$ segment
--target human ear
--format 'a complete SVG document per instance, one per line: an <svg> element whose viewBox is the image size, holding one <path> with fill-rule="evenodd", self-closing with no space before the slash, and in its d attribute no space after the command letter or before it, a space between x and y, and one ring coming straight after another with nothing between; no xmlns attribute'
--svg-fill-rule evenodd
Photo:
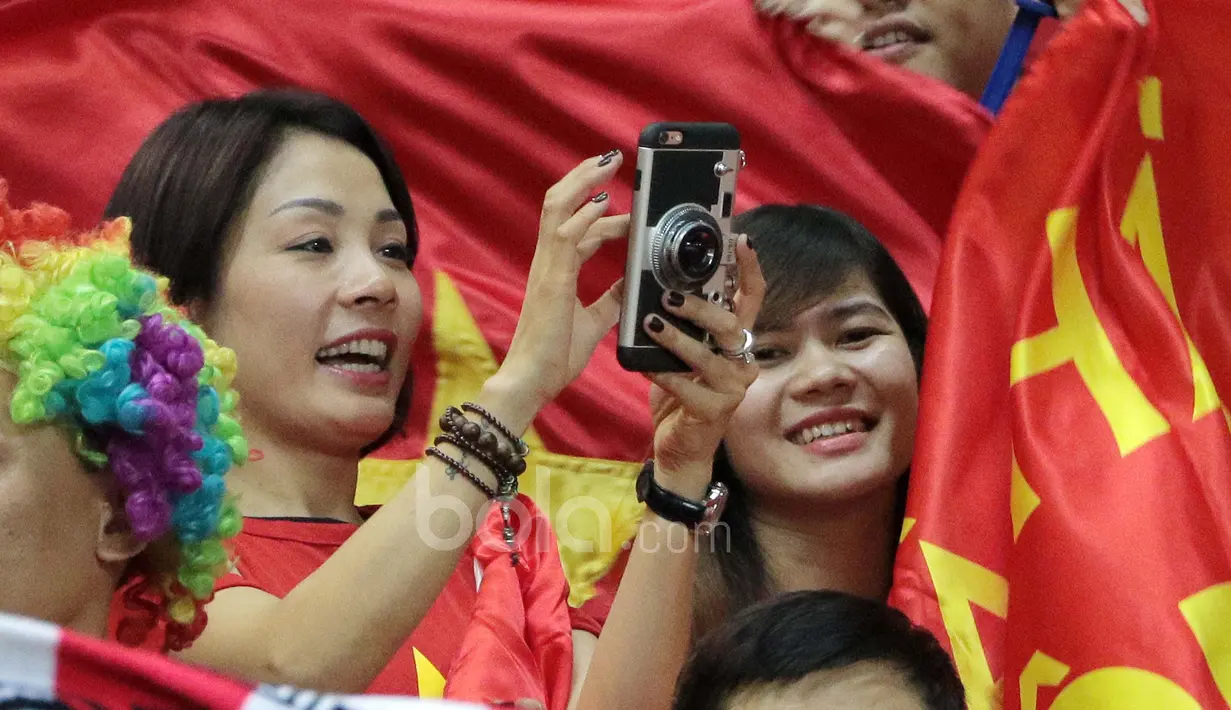
<svg viewBox="0 0 1231 710"><path fill-rule="evenodd" d="M115 501L104 501L99 519L98 534L96 549L96 556L102 563L124 564L141 553L148 544L137 539L134 534L122 505Z"/></svg>

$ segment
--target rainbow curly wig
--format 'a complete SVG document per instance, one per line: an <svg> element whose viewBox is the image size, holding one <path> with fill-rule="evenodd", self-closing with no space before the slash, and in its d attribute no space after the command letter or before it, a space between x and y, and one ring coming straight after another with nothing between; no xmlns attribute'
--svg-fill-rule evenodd
<svg viewBox="0 0 1231 710"><path fill-rule="evenodd" d="M20 425L56 424L68 432L87 470L111 472L135 537L162 549L162 564L145 565L139 580L124 596L128 614L118 628L121 642L138 645L160 621L165 625L164 650L183 650L201 633L217 578L228 570L229 556L225 541L239 533L242 519L226 491L224 477L232 465L245 462L249 447L233 414L238 398L230 387L236 368L234 353L208 339L201 329L168 304L164 281L135 267L128 256L129 220L112 220L89 232L72 232L66 212L39 202L26 209L12 209L7 200L8 184L0 178L0 366L18 377L9 405L13 422Z"/></svg>

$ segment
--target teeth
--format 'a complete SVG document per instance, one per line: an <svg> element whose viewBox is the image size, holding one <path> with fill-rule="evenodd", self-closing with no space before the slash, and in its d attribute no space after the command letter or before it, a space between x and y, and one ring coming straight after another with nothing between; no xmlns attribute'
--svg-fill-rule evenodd
<svg viewBox="0 0 1231 710"><path fill-rule="evenodd" d="M382 367L376 364L366 363L361 364L355 363L340 363L334 366L338 369L362 373L377 373L382 371Z"/></svg>
<svg viewBox="0 0 1231 710"><path fill-rule="evenodd" d="M877 49L900 43L905 43L911 41L910 37L904 32L898 31L892 31L877 36L867 43L869 49Z"/></svg>
<svg viewBox="0 0 1231 710"><path fill-rule="evenodd" d="M317 358L326 358L349 354L359 354L368 356L383 362L387 358L388 347L383 341L365 339L346 342L338 346L320 350L317 354Z"/></svg>
<svg viewBox="0 0 1231 710"><path fill-rule="evenodd" d="M820 438L828 438L854 432L861 432L867 430L862 420L853 419L839 422L830 422L814 426L792 435L791 440L798 445L806 445Z"/></svg>

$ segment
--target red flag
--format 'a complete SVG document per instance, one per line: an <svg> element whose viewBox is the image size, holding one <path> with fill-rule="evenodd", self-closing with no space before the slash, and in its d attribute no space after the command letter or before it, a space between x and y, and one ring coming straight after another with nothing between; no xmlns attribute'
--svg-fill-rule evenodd
<svg viewBox="0 0 1231 710"><path fill-rule="evenodd" d="M479 706L386 696L333 696L286 687L248 685L198 667L176 662L161 656L90 638L39 620L0 613L0 708L62 708L74 710L179 710L186 707L207 710L277 710L287 708L311 708L315 710L479 710Z"/></svg>
<svg viewBox="0 0 1231 710"><path fill-rule="evenodd" d="M973 708L1216 708L1231 703L1231 444L1224 400L1231 395L1231 272L1231 191L1226 169L1231 163L1231 67L1225 60L1225 39L1231 35L1231 9L1222 0L1155 1L1145 24L1115 0L1088 0L1080 16L1058 37L1015 93L974 166L955 211L939 283L927 353L913 489L891 600L950 644Z"/></svg>
<svg viewBox="0 0 1231 710"><path fill-rule="evenodd" d="M504 522L499 506L493 506L474 542L476 564L482 569L478 597L471 621L448 676L444 698L496 704L525 699L536 700L552 710L568 706L573 674L572 626L567 599L568 592L554 534L545 517L529 498L520 495L510 507L516 536L512 549L502 537Z"/></svg>
<svg viewBox="0 0 1231 710"><path fill-rule="evenodd" d="M0 44L14 61L0 63L0 173L14 179L14 200L47 199L89 224L100 212L125 164L145 136L174 109L194 99L292 83L328 92L356 106L389 139L405 172L420 215L423 250L418 271L428 313L414 362L415 398L409 436L365 462L360 479L360 503L381 503L407 479L443 406L469 399L506 351L516 322L544 191L583 158L620 146L631 157L640 128L655 120L722 120L740 128L749 162L740 179L737 210L768 201L825 203L857 217L886 243L926 303L930 299L943 231L961 180L989 122L983 110L954 89L822 42L786 20L760 18L749 0L466 0L364 0L303 0L292 5L255 0L192 0L167 4L120 0L103 3L0 3ZM587 513L557 524L567 571L578 603L634 529L639 510L630 488L650 439L645 380L617 367L613 336L602 344L588 371L540 416L528 438L536 452L523 487L552 517L568 499L584 492L608 507L611 525ZM582 296L592 300L623 272L623 247L603 249L583 273ZM613 190L613 210L628 209L633 167L628 159ZM535 480L539 467L566 474Z"/></svg>

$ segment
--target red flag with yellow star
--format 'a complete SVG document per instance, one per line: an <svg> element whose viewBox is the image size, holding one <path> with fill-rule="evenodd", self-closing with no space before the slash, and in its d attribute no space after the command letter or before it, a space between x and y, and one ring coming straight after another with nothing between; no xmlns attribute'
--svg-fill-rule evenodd
<svg viewBox="0 0 1231 710"><path fill-rule="evenodd" d="M363 463L358 502L379 504L404 483L433 433L441 408L473 397L506 351L515 327L545 190L583 159L619 147L629 156L612 191L613 211L629 209L636 137L652 121L728 121L740 128L749 163L739 180L738 211L769 201L825 203L854 215L883 239L926 302L930 296L953 200L990 119L973 101L952 88L823 42L787 20L761 17L750 0L385 0L343 1L192 0L170 3L124 0L72 3L31 0L0 4L0 46L11 60L0 64L0 173L12 178L15 200L54 201L87 223L100 212L127 161L147 134L180 105L209 96L290 84L325 91L355 106L388 139L407 177L420 221L422 248L417 270L427 311L414 362L415 399L409 436ZM566 570L578 603L633 531L640 511L631 484L651 441L646 381L616 365L614 337L603 342L588 371L539 417L527 438L536 451L522 485L556 523ZM581 297L593 300L623 273L624 248L601 249L583 273Z"/></svg>
<svg viewBox="0 0 1231 710"><path fill-rule="evenodd" d="M1231 9L1223 0L1164 0L1132 11L1130 0L1089 0L1081 15L1059 36L1014 95L971 171L949 232L928 345L913 488L891 601L937 634L952 650L973 710L1000 707L1045 710L1227 707L1231 700L1231 440L1224 401L1231 396L1231 239L1231 135L1231 65L1224 59Z"/></svg>

